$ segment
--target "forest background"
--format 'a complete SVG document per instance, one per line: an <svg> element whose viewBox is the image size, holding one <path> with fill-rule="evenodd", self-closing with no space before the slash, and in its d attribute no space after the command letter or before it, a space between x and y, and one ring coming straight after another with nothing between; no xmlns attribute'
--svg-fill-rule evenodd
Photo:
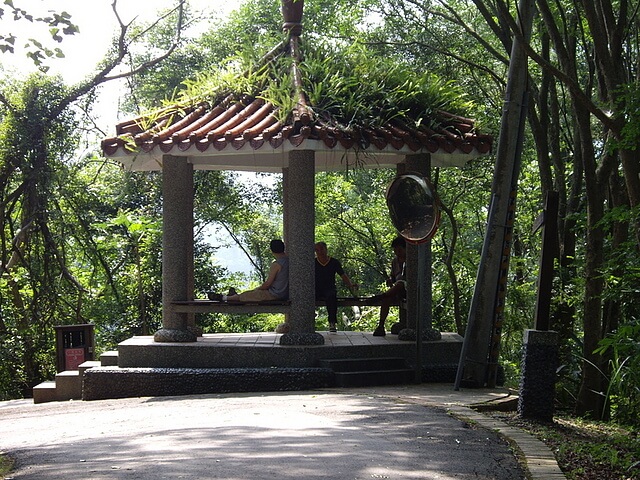
<svg viewBox="0 0 640 480"><path fill-rule="evenodd" d="M28 56L41 70L24 78L5 71L0 81L0 400L29 396L32 386L55 375L54 325L94 322L98 349L107 351L130 336L153 333L161 324L161 187L158 174L128 172L101 155L99 140L111 133L97 128L95 105L101 85L124 78L128 91L120 107L130 117L201 89L215 72L256 61L282 39L280 0L247 0L227 17L200 18L181 0L148 23L118 22L112 45L86 78L71 85L47 71L52 62L64 62L64 36L81 34L64 11L31 20L47 25L50 38L29 39ZM638 1L538 1L531 42L527 42L530 93L500 358L509 385L518 386L522 333L533 324L541 240L532 228L549 190L560 193L559 251L553 288L552 328L561 334L561 358L557 388L557 405L585 415L637 425L640 402L640 324L638 320L640 162L638 157L640 97L637 83L640 60ZM499 0L306 0L303 38L336 51L367 51L360 60L401 66L436 78L464 103L467 117L475 118L481 133L499 134L511 44L518 31L517 3ZM263 280L269 264L268 241L282 234L280 176L249 184L233 172L197 172L196 177L196 292L252 287ZM495 158L489 154L460 169L434 169L432 177L443 204L443 221L433 242L434 328L464 334L484 237ZM316 175L316 238L325 241L366 296L383 289L394 234L383 195L395 171L347 167L343 172ZM197 319L204 332L272 330L281 318L269 315L227 317L210 313ZM214 260L223 242L211 243L210 229L223 229L225 241L235 246L253 265L251 273L231 272ZM342 329L372 330L379 311L366 307L360 311L343 310ZM24 40L3 31L0 36L3 61L16 54L13 47ZM3 14L27 22L29 12L16 1L4 0ZM182 34L192 22L199 22L201 34L188 37ZM353 109L361 114L371 106L360 103ZM317 329L327 328L321 311ZM344 80L357 86L361 77Z"/></svg>

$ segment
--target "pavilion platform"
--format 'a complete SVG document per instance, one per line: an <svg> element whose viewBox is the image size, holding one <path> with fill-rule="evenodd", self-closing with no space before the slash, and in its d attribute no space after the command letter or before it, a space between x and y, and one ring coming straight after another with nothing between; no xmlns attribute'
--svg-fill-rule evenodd
<svg viewBox="0 0 640 480"><path fill-rule="evenodd" d="M112 355L110 359L85 370L83 375L82 396L84 400L146 396L179 395L257 391L278 391L347 386L361 386L426 382L454 382L463 340L458 334L443 331L441 340L422 342L422 368L417 368L416 342L398 340L397 334L374 338L371 332L342 331L334 333L320 331L325 341L324 345L304 346L279 345L281 334L271 332L234 334L226 333L204 334L196 342L178 343L155 342L152 336L137 336L120 343L117 350L117 359Z"/></svg>
<svg viewBox="0 0 640 480"><path fill-rule="evenodd" d="M123 342L118 345L118 367L191 368L241 368L264 367L318 367L321 359L351 358L403 357L410 365L416 362L416 342L398 340L398 336L389 334L384 337L374 337L371 332L340 331L336 333L318 331L324 338L324 345L284 346L279 344L281 334L269 332L255 333L226 333L206 334L198 338L196 342L184 343L155 343L152 336L136 336ZM455 333L443 332L441 340L423 342L423 364L428 365L458 363L463 338Z"/></svg>

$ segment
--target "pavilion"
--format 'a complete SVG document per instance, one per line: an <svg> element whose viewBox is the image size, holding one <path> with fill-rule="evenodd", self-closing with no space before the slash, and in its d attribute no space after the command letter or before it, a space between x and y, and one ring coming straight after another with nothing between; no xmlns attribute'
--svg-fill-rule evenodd
<svg viewBox="0 0 640 480"><path fill-rule="evenodd" d="M103 139L102 148L105 155L118 161L132 171L161 171L163 186L163 306L162 329L155 333L154 341L160 343L184 343L197 341L193 310L178 307L182 303L194 300L193 266L194 170L227 170L261 172L277 172L283 174L284 239L290 259L290 302L279 310L287 313L291 330L279 339L282 345L319 345L324 338L315 331L314 262L314 173L320 171L335 171L356 164L365 168L395 168L398 173L413 172L429 175L431 167L461 166L491 150L491 137L477 133L472 120L440 111L426 123L414 118L398 118L385 123L345 127L339 120L316 111L304 89L301 44L303 0L283 0L285 40L264 57L264 63L288 55L294 108L286 116L260 94L244 95L229 94L219 97L166 107L149 115L117 124L115 137ZM424 285L417 285L418 269L430 267L419 263L417 249L410 247L408 251L408 317L410 322L418 310L417 298L426 299L427 295L417 295L418 289L429 289Z"/></svg>

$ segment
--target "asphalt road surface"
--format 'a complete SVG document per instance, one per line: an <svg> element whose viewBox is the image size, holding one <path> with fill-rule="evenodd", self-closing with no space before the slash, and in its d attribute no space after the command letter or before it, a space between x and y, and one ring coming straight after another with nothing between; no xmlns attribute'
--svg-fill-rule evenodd
<svg viewBox="0 0 640 480"><path fill-rule="evenodd" d="M440 408L414 402L392 395L381 395L363 390L204 395L183 397L162 397L96 401L55 402L35 405L30 400L0 402L0 452L16 459L16 469L7 478L18 480L57 479L360 479L433 479L513 480L527 478L506 442L492 431L466 424Z"/></svg>

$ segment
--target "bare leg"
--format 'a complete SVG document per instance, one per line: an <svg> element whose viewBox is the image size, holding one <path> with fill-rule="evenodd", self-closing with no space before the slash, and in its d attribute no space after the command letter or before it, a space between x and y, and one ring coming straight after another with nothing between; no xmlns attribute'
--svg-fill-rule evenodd
<svg viewBox="0 0 640 480"><path fill-rule="evenodd" d="M373 333L374 336L385 336L385 323L389 313L391 304L397 299L405 297L405 287L403 282L397 282L385 292L379 295L382 300L380 310L380 317L378 326Z"/></svg>

